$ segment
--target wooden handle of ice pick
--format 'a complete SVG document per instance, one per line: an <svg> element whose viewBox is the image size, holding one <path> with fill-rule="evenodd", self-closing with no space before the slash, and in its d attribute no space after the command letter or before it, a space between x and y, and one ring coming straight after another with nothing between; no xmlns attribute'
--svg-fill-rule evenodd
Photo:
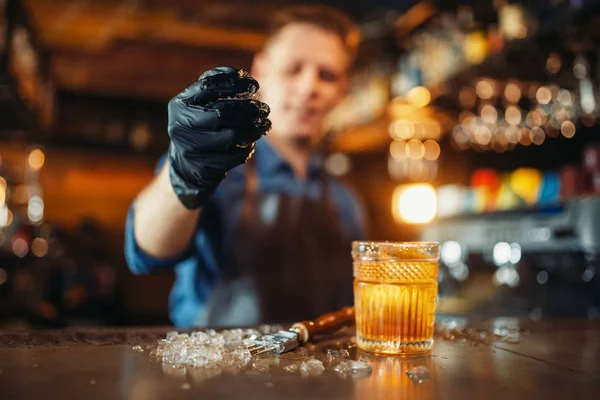
<svg viewBox="0 0 600 400"><path fill-rule="evenodd" d="M314 336L333 333L343 327L350 325L354 322L355 316L354 307L345 307L338 311L329 313L322 315L313 321L303 321L295 323L292 327L292 329L298 330L300 342L304 343Z"/></svg>

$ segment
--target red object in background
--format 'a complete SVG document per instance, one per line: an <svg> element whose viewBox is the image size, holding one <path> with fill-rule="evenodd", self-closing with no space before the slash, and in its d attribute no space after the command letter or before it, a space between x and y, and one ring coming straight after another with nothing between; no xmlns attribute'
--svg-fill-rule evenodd
<svg viewBox="0 0 600 400"><path fill-rule="evenodd" d="M600 145L596 144L587 146L584 150L584 165L591 193L596 195L600 195Z"/></svg>
<svg viewBox="0 0 600 400"><path fill-rule="evenodd" d="M490 53L500 53L503 49L505 45L504 37L501 34L496 27L488 29L488 46Z"/></svg>
<svg viewBox="0 0 600 400"><path fill-rule="evenodd" d="M497 172L491 169L476 169L471 178L471 187L484 187L488 188L493 191L497 191L500 185L500 181Z"/></svg>
<svg viewBox="0 0 600 400"><path fill-rule="evenodd" d="M562 199L580 196L586 192L585 187L585 176L583 171L579 167L571 165L569 165L562 168L561 173L561 197Z"/></svg>
<svg viewBox="0 0 600 400"><path fill-rule="evenodd" d="M501 182L497 172L491 169L482 168L484 169L476 169L471 178L471 187L483 189L483 192L485 197L484 202L486 211L492 211L496 208L496 203L495 201Z"/></svg>

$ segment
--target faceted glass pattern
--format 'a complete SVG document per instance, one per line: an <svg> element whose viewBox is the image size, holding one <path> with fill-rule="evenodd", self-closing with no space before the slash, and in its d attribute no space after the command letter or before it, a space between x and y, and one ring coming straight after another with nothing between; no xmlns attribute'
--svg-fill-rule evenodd
<svg viewBox="0 0 600 400"><path fill-rule="evenodd" d="M438 269L438 244L430 242L393 243L389 242L353 242L354 291L357 335L357 345L363 350L380 353L393 354L407 354L424 352L430 350L433 343Z"/></svg>

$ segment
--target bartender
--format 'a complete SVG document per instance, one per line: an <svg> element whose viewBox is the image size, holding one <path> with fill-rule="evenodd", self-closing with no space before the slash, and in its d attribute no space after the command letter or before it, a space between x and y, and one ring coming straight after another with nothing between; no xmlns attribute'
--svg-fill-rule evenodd
<svg viewBox="0 0 600 400"><path fill-rule="evenodd" d="M274 14L263 50L255 55L250 75L232 68L220 67L204 73L198 81L171 100L168 107L170 148L154 179L139 195L131 207L126 224L125 254L131 271L139 275L173 267L176 273L176 281L170 295L170 313L173 323L182 327L203 325L228 326L309 319L352 303L352 263L350 255L350 242L364 237L364 215L356 196L346 187L325 174L320 146L326 127L326 117L343 98L347 88L348 74L358 43L358 31L351 19L338 10L323 6L295 6Z"/></svg>

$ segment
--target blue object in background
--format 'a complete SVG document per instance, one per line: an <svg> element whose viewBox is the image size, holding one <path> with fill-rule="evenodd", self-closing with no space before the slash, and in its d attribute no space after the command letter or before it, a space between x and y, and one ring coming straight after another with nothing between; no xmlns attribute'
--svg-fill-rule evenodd
<svg viewBox="0 0 600 400"><path fill-rule="evenodd" d="M560 199L560 177L558 173L552 172L548 172L543 175L541 186L538 194L538 198L537 203L540 204L558 203Z"/></svg>

